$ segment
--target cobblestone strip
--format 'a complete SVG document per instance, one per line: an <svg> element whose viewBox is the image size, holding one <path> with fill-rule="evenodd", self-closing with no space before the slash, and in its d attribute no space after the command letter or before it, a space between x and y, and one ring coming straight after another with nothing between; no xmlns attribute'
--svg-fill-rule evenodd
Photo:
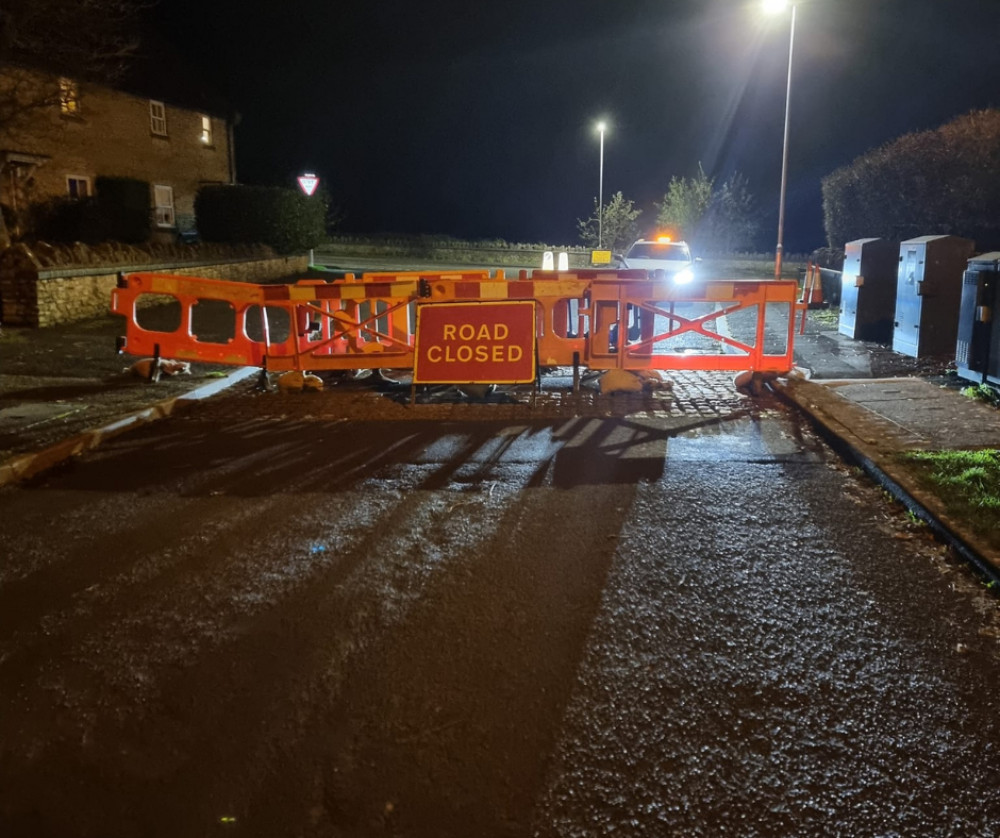
<svg viewBox="0 0 1000 838"><path fill-rule="evenodd" d="M544 386L536 392L529 386L499 388L484 401L467 400L454 388L437 388L419 391L416 404L411 405L409 387L383 389L360 382L329 384L323 392L282 393L275 391L261 392L248 382L199 407L195 418L210 421L239 421L250 415L296 421L345 419L356 420L440 420L485 421L527 420L572 417L608 417L644 414L652 417L707 420L725 418L752 408L752 400L736 391L730 375L722 373L678 372L670 376L672 387L647 392L603 394L590 387L583 387L578 395L568 388Z"/></svg>

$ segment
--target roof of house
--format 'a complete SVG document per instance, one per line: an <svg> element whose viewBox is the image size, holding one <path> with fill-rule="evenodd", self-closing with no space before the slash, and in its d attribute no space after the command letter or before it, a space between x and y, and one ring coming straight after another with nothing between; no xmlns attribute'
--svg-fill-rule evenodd
<svg viewBox="0 0 1000 838"><path fill-rule="evenodd" d="M58 58L13 56L13 62L22 67L56 75L71 77L79 81L106 87L144 98L160 101L175 107L199 111L229 120L235 116L235 109L220 93L207 83L204 74L200 74L176 49L152 33L145 33L134 55L129 59L122 73L111 81L74 75L69 68L60 65Z"/></svg>
<svg viewBox="0 0 1000 838"><path fill-rule="evenodd" d="M136 55L129 63L122 77L114 86L122 91L146 98L162 101L170 105L204 112L230 120L234 115L235 109L219 92L206 82L205 74L200 73L179 51L152 33L146 32L143 37Z"/></svg>

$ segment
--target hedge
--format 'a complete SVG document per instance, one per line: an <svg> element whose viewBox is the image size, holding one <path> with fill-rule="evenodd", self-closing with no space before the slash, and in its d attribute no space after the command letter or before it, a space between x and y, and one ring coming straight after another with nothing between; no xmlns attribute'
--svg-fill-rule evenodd
<svg viewBox="0 0 1000 838"><path fill-rule="evenodd" d="M96 194L85 199L74 199L63 197L49 199L32 207L30 225L33 237L55 243L83 242L89 244L110 241L139 245L149 240L152 228L150 183L142 180L125 177L98 176L95 182Z"/></svg>
<svg viewBox="0 0 1000 838"><path fill-rule="evenodd" d="M95 181L98 219L101 240L110 240L133 244L143 243L149 240L151 232L151 195L149 182L129 177L98 176Z"/></svg>
<svg viewBox="0 0 1000 838"><path fill-rule="evenodd" d="M195 205L196 223L202 241L238 243L261 243L269 245L282 254L305 251L320 244L325 236L326 203L321 195L307 196L299 191L277 187L212 185L201 188L196 197Z"/></svg>
<svg viewBox="0 0 1000 838"><path fill-rule="evenodd" d="M1000 109L974 111L933 130L907 134L860 157L822 179L824 222L829 245L834 248L864 236L898 240L932 234L954 234L974 239L984 250L1000 246Z"/></svg>

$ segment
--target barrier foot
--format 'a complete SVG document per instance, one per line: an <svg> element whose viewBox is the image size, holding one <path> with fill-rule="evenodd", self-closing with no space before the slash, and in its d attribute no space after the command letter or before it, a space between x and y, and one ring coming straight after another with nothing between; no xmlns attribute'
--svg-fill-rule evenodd
<svg viewBox="0 0 1000 838"><path fill-rule="evenodd" d="M159 381L160 375L160 366L161 348L159 343L155 343L152 363L150 365L147 380L154 383Z"/></svg>
<svg viewBox="0 0 1000 838"><path fill-rule="evenodd" d="M572 391L575 396L579 396L580 392L580 352L573 352L573 389Z"/></svg>
<svg viewBox="0 0 1000 838"><path fill-rule="evenodd" d="M754 396L760 396L764 391L767 384L777 378L778 374L774 372L756 372L747 370L739 373L734 377L733 382L736 389L741 392Z"/></svg>
<svg viewBox="0 0 1000 838"><path fill-rule="evenodd" d="M269 379L265 361L258 374L257 381L255 389L259 391L267 391L269 388Z"/></svg>

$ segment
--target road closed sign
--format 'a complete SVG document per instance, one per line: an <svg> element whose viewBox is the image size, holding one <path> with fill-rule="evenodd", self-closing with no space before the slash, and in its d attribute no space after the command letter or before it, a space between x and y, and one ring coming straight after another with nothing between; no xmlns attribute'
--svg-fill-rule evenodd
<svg viewBox="0 0 1000 838"><path fill-rule="evenodd" d="M420 383L462 384L467 383L502 384L530 383L535 380L536 364L535 339L535 303L531 301L498 302L427 303L418 306L415 344L414 381Z"/></svg>

